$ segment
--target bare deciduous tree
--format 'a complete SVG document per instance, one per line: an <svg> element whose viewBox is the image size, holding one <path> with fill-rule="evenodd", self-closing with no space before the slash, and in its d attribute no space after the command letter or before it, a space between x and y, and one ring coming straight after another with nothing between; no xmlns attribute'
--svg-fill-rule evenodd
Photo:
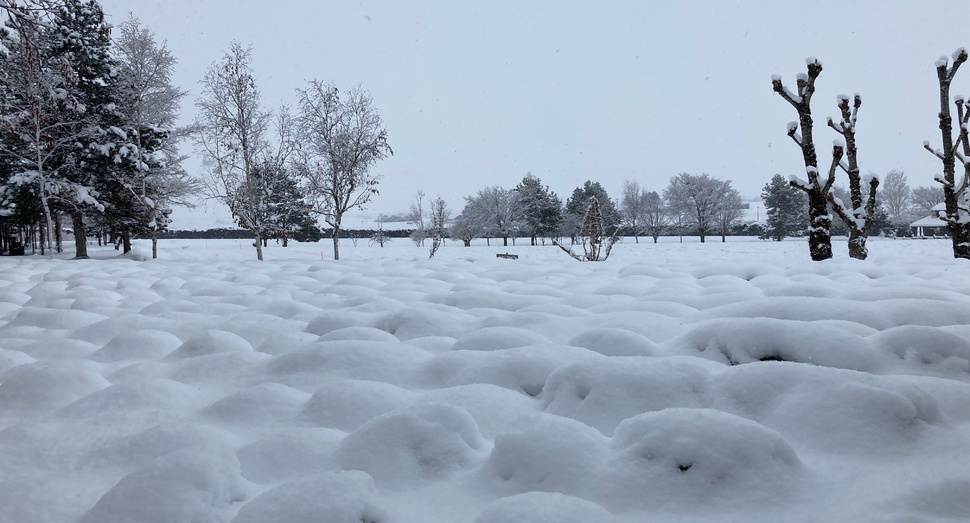
<svg viewBox="0 0 970 523"><path fill-rule="evenodd" d="M954 258L970 259L970 204L968 204L966 191L970 183L970 137L967 130L970 125L970 109L962 96L953 97L957 112L956 122L958 131L956 138L953 137L953 118L950 109L950 99L949 92L952 81L960 66L968 60L968 52L963 48L959 48L952 55L952 66L945 56L937 60L936 67L940 90L940 109L939 117L942 136L942 150L931 148L929 141L924 142L924 148L939 158L943 164L943 174L934 179L943 186L944 202L946 206L944 218L952 239ZM958 181L956 177L956 164L957 160L964 166L962 178Z"/></svg>
<svg viewBox="0 0 970 523"><path fill-rule="evenodd" d="M445 234L445 223L450 217L450 209L440 195L430 201L431 229L432 244L430 248L430 254L429 258L433 258L435 254L442 244Z"/></svg>
<svg viewBox="0 0 970 523"><path fill-rule="evenodd" d="M424 203L425 193L419 189L415 195L414 199L410 206L408 217L408 223L415 225L415 230L411 233L410 238L418 247L422 247L427 236L427 233L424 220Z"/></svg>
<svg viewBox="0 0 970 523"><path fill-rule="evenodd" d="M378 192L377 187L380 177L369 172L375 163L393 152L387 141L387 132L369 93L358 86L341 95L336 86L312 79L306 89L298 89L299 115L297 119L298 141L301 145L297 155L298 169L309 197L315 202L317 212L332 229L332 237L335 261L339 259L339 234L344 214L351 209L363 209Z"/></svg>
<svg viewBox="0 0 970 523"><path fill-rule="evenodd" d="M745 213L744 202L737 190L729 186L729 182L727 182L727 188L716 212L714 217L718 227L722 242L726 242L726 237L734 223L744 217Z"/></svg>
<svg viewBox="0 0 970 523"><path fill-rule="evenodd" d="M643 220L645 232L653 238L654 243L657 243L659 238L666 230L671 221L669 208L657 192L650 192L645 195Z"/></svg>
<svg viewBox="0 0 970 523"><path fill-rule="evenodd" d="M134 181L132 187L140 187L138 197L148 211L147 221L152 235L152 257L157 259L157 236L161 216L168 205L189 203L186 197L198 188L181 166L183 158L174 146L180 134L175 128L180 102L187 92L172 85L171 80L177 60L168 49L166 43L158 44L150 30L141 26L137 18L130 16L120 27L114 48L120 70L121 109L130 125L135 129L135 140L139 153L135 171L140 179ZM159 143L146 144L148 137Z"/></svg>
<svg viewBox="0 0 970 523"><path fill-rule="evenodd" d="M905 174L902 170L894 169L888 172L882 179L881 200L892 222L894 227L901 225L909 216L911 190L907 182L907 178Z"/></svg>
<svg viewBox="0 0 970 523"><path fill-rule="evenodd" d="M687 173L682 173L670 179L670 185L664 190L664 197L675 210L687 219L687 224L695 226L701 242L705 242L706 236L714 230L718 214L726 202L725 198L731 189L729 181L720 180L707 174L695 175Z"/></svg>
<svg viewBox="0 0 970 523"><path fill-rule="evenodd" d="M225 203L239 223L253 233L258 260L263 260L261 228L259 222L259 198L258 185L254 171L267 147L265 136L269 129L271 114L261 107L260 95L250 68L251 48L243 48L238 42L233 42L224 57L210 66L202 82L203 88L201 96L196 102L199 114L196 124L195 140L208 168L207 177L203 183L208 196Z"/></svg>
<svg viewBox="0 0 970 523"><path fill-rule="evenodd" d="M639 235L644 226L647 201L647 191L641 188L639 182L631 180L625 180L623 187L621 199L622 212L625 225L630 228L635 238L635 242L639 244Z"/></svg>
<svg viewBox="0 0 970 523"><path fill-rule="evenodd" d="M944 201L944 196L942 186L919 186L912 189L911 194L911 202L915 211L923 214L932 212L932 208L938 204Z"/></svg>
<svg viewBox="0 0 970 523"><path fill-rule="evenodd" d="M879 180L875 175L870 178L868 194L864 196L861 189L862 181L858 165L855 132L858 110L862 103L860 94L856 93L853 98L853 103L850 109L848 96L840 95L838 106L842 116L841 121L837 123L831 118L827 120L828 125L843 137L843 140L836 140L833 147L833 158L828 177L834 180L836 168L841 168L849 177L849 194L851 207L847 207L844 201L834 196L831 191L826 195L830 202L834 212L838 215L849 231L848 248L850 257L862 260L867 258L866 240L872 228L876 204L876 197ZM843 153L847 159L847 163L842 160Z"/></svg>
<svg viewBox="0 0 970 523"><path fill-rule="evenodd" d="M809 211L809 246L811 259L818 262L832 257L831 232L832 219L828 211L829 203L828 195L835 180L833 171L824 182L819 176L817 155L813 139L813 129L814 123L811 111L811 99L815 92L815 81L822 71L822 65L814 56L806 59L807 73L800 73L796 78L796 92L792 92L782 84L781 76L775 74L772 78L773 91L777 93L796 110L799 120L788 123L788 134L801 149L808 181L797 178L790 179L790 183L807 194Z"/></svg>

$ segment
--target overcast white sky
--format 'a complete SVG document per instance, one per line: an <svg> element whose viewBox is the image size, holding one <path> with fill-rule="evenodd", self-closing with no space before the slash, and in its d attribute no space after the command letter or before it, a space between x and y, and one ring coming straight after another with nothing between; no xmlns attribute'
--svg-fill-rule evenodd
<svg viewBox="0 0 970 523"><path fill-rule="evenodd" d="M491 184L512 188L529 170L564 198L587 179L601 182L614 199L619 197L624 179L636 179L647 189L662 192L671 177L681 172L705 173L731 180L746 198L755 198L773 174L803 173L800 151L785 134L786 123L797 118L792 108L771 91L770 75L779 73L790 86L810 55L824 63L813 105L821 158L826 158L834 132L824 127L825 117L837 115L836 94L862 93L858 130L861 170L882 173L894 168L904 169L912 186L931 184L940 163L921 148L923 139L938 143L938 90L933 61L970 43L970 1L960 0L691 1L647 2L492 1L475 3L454 1L172 0L100 0L111 22L118 25L131 10L181 60L174 81L192 93L183 105L184 121L191 121L202 75L234 40L253 47L253 67L267 108L295 102L294 90L313 77L347 88L359 84L370 91L384 120L395 155L374 168L383 178L370 212L402 213L417 190L444 197L457 212L463 205L463 197ZM230 223L228 212L210 205L208 211L176 214L175 228L201 228ZM953 92L970 94L970 66L959 75Z"/></svg>

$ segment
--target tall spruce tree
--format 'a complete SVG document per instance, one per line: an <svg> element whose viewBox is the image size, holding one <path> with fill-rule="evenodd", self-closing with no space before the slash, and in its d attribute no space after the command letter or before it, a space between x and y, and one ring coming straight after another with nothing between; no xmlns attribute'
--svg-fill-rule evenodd
<svg viewBox="0 0 970 523"><path fill-rule="evenodd" d="M804 209L806 204L804 194L793 186L783 177L779 174L775 174L770 181L763 187L762 196L767 214L765 236L778 242L807 228L807 221Z"/></svg>
<svg viewBox="0 0 970 523"><path fill-rule="evenodd" d="M110 26L106 23L102 7L94 0L63 0L53 16L57 40L54 53L62 58L70 68L71 80L76 90L78 102L88 116L86 131L78 137L78 148L71 153L74 157L67 163L67 177L77 186L90 189L91 198L84 200L62 200L73 221L77 258L87 257L84 214L95 215L104 213L106 204L112 208L104 217L111 228L125 239L126 250L130 250L130 236L143 211L135 201L131 187L138 155L137 145L126 128L123 116L118 107L117 64L111 54Z"/></svg>

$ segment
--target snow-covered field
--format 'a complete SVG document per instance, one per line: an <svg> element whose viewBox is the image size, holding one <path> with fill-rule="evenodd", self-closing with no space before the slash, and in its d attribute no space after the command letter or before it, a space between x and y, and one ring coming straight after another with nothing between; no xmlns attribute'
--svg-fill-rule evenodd
<svg viewBox="0 0 970 523"><path fill-rule="evenodd" d="M343 261L333 262L326 242L267 248L267 262L258 263L247 241L161 241L159 261L134 261L94 247L95 260L0 257L0 521L5 523L324 522L484 523L646 521L944 522L970 519L970 264L952 259L949 241L871 240L869 261L847 260L845 242L836 242L837 259L813 264L802 241L640 242L626 240L606 263L580 264L552 247L445 246L434 259L402 239L383 249L342 242ZM519 260L496 259L499 251L520 254Z"/></svg>

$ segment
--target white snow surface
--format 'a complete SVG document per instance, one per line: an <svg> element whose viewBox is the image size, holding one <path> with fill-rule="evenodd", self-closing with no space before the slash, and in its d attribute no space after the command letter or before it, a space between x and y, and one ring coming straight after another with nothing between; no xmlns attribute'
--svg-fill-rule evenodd
<svg viewBox="0 0 970 523"><path fill-rule="evenodd" d="M141 242L130 256L93 246L89 261L35 256L0 258L0 522L90 523L237 522L427 523L809 521L947 522L970 520L970 264L953 258L949 240L869 240L869 260L850 260L844 239L834 239L835 259L812 263L804 240L770 242L747 238L635 241L626 237L605 263L578 263L553 247L446 244L433 259L405 239L380 247L341 243L343 260L333 261L325 243L267 247L265 262L257 262L249 240L168 240L159 242L159 260L149 260ZM505 252L520 255L517 260L495 258Z"/></svg>

